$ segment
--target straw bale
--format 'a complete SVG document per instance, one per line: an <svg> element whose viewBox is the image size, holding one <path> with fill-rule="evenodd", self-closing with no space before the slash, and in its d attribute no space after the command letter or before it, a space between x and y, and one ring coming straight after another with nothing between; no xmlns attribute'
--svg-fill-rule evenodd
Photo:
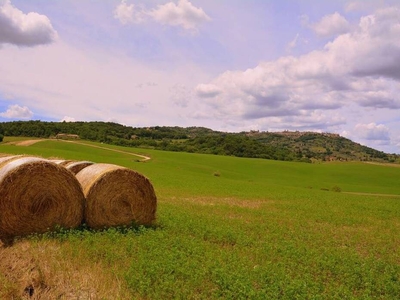
<svg viewBox="0 0 400 300"><path fill-rule="evenodd" d="M73 173L76 174L82 170L83 169L93 164L93 162L87 161L79 161L75 162L71 162L65 165L65 168L69 170Z"/></svg>
<svg viewBox="0 0 400 300"><path fill-rule="evenodd" d="M64 168L60 166L43 159L34 157L22 157L8 162L0 168L0 239L6 241L13 237L27 235L33 233L42 233L57 227L72 228L79 226L83 220L84 197L81 186L73 174Z"/></svg>
<svg viewBox="0 0 400 300"><path fill-rule="evenodd" d="M61 166L65 166L70 163L74 161L73 160L69 160L57 159L51 159L50 161Z"/></svg>
<svg viewBox="0 0 400 300"><path fill-rule="evenodd" d="M76 176L82 187L86 200L84 216L84 220L88 226L98 229L115 226L132 225L150 225L155 219L157 201L154 189L149 180L144 176L132 170L117 165L97 163L87 167L80 171Z"/></svg>
<svg viewBox="0 0 400 300"><path fill-rule="evenodd" d="M22 155L8 155L6 156L1 156L0 159L0 167L10 161L22 157Z"/></svg>

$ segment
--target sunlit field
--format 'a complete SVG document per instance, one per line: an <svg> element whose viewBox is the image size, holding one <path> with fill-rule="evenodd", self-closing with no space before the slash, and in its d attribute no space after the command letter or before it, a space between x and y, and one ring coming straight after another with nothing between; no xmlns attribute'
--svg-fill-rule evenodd
<svg viewBox="0 0 400 300"><path fill-rule="evenodd" d="M312 164L171 152L119 147L82 141L85 145L61 141L44 140L26 147L16 145L21 139L6 138L0 145L0 153L36 155L46 157L113 163L133 169L147 176L154 186L158 199L157 220L153 227L117 228L94 232L84 228L74 230L21 238L12 247L0 248L0 299L18 295L32 278L40 282L36 291L51 298L96 299L349 299L397 299L400 293L400 168L394 166L344 162ZM38 272L22 276L23 262ZM149 156L151 160L144 162L134 153Z"/></svg>

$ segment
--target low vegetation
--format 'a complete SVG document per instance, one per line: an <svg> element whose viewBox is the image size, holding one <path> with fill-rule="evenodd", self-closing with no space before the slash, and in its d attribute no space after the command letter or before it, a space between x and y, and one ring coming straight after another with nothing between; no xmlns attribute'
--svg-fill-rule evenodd
<svg viewBox="0 0 400 300"><path fill-rule="evenodd" d="M106 145L100 145L111 150L92 148L99 143L83 141L86 145L56 141L44 141L24 147L10 143L15 139L7 137L0 147L1 153L24 154L113 163L137 170L151 179L158 197L157 221L152 227L116 228L96 232L85 228L20 239L12 247L0 248L0 298L44 295L50 299L62 298L123 299L383 299L396 299L400 293L400 222L400 169L394 165L370 164L358 162L336 162L312 164L189 153L181 153ZM130 152L150 156L151 160L142 163L130 154L110 150Z"/></svg>

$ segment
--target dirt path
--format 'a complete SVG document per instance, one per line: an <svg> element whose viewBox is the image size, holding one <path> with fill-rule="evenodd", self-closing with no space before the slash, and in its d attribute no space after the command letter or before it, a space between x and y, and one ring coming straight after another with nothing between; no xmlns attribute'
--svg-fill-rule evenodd
<svg viewBox="0 0 400 300"><path fill-rule="evenodd" d="M129 152L121 150L113 149L105 147L94 145L89 144L75 141L65 140L58 140L60 141L72 143L78 144L95 148L112 151L114 152L126 154L142 158L141 162L142 161L147 161L151 159L150 157L142 155Z"/></svg>
<svg viewBox="0 0 400 300"><path fill-rule="evenodd" d="M20 146L29 146L35 144L39 142L44 141L44 139L38 139L36 140L26 140L19 142L15 142L15 145Z"/></svg>
<svg viewBox="0 0 400 300"><path fill-rule="evenodd" d="M355 192L343 192L341 193L349 194L358 195L375 196L393 197L400 197L400 195L396 194L387 194L371 193Z"/></svg>
<svg viewBox="0 0 400 300"><path fill-rule="evenodd" d="M363 163L369 164L382 166L393 167L400 167L400 164L396 163L387 163L371 162L365 162Z"/></svg>
<svg viewBox="0 0 400 300"><path fill-rule="evenodd" d="M20 146L29 146L39 142L48 140L49 141L59 141L73 143L91 147L110 151L126 154L133 156L140 157L142 162L147 161L151 159L150 157L125 151L121 150L113 149L110 148L93 145L81 142L66 140L43 139L42 139L39 139L35 140L27 140L15 143L15 145Z"/></svg>

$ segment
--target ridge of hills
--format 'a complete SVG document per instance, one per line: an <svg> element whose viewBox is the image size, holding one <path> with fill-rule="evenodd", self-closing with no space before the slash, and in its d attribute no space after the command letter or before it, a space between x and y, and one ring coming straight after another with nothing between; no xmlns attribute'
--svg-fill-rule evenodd
<svg viewBox="0 0 400 300"><path fill-rule="evenodd" d="M19 136L43 138L60 138L73 139L77 138L122 146L147 148L171 151L225 155L241 157L259 158L292 161L312 162L327 161L367 161L387 163L400 163L400 154L389 154L360 144L334 133L325 133L292 131L272 132L256 131L233 133L222 132L203 127L171 127L165 126L143 127L132 127L110 122L53 122L31 121L0 122L0 142L3 136Z"/></svg>

